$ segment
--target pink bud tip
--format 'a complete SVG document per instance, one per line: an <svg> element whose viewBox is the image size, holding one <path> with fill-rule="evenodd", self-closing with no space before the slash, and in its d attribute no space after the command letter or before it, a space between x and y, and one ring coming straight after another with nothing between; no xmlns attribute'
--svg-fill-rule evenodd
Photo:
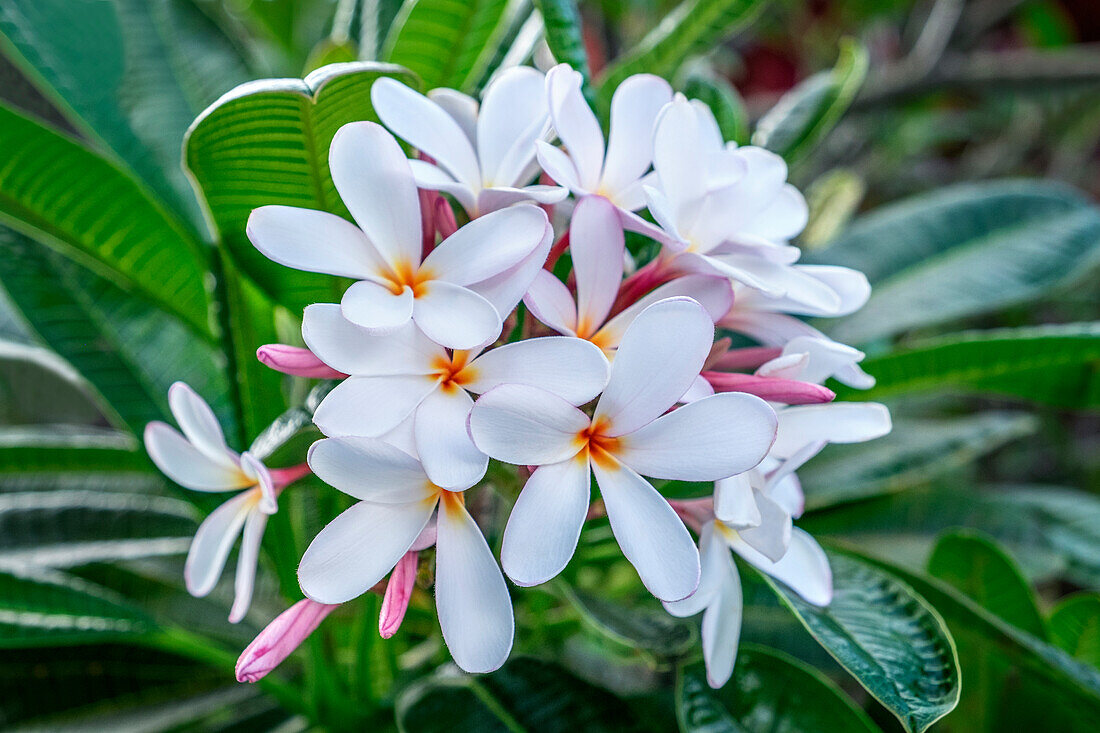
<svg viewBox="0 0 1100 733"><path fill-rule="evenodd" d="M831 402L836 396L832 390L812 383L793 380L736 373L716 372L708 371L701 374L713 386L716 392L743 392L755 395L765 400L793 405L798 404L815 404Z"/></svg>
<svg viewBox="0 0 1100 733"><path fill-rule="evenodd" d="M323 379L343 379L349 375L330 368L325 364L308 349L280 344L268 344L258 348L256 353L259 361L265 365L277 371L294 376Z"/></svg>
<svg viewBox="0 0 1100 733"><path fill-rule="evenodd" d="M271 469L269 471L272 481L276 490L280 490L290 484L310 474L311 470L307 463L303 463L297 465L283 468Z"/></svg>
<svg viewBox="0 0 1100 733"><path fill-rule="evenodd" d="M403 621L415 584L419 552L410 550L400 559L392 572L386 587L379 618L379 631L382 638L387 639L395 634Z"/></svg>
<svg viewBox="0 0 1100 733"><path fill-rule="evenodd" d="M435 225L441 236L445 239L454 234L458 228L455 216L453 210L447 200L442 197L437 195L434 205L434 215Z"/></svg>
<svg viewBox="0 0 1100 733"><path fill-rule="evenodd" d="M728 351L715 359L711 364L715 369L725 371L733 371L745 369L755 369L776 358L782 354L782 349L777 347L748 347Z"/></svg>
<svg viewBox="0 0 1100 733"><path fill-rule="evenodd" d="M261 679L286 659L318 626L338 605L323 604L304 598L292 606L277 617L256 637L242 653L236 665L236 679L240 682L255 682Z"/></svg>

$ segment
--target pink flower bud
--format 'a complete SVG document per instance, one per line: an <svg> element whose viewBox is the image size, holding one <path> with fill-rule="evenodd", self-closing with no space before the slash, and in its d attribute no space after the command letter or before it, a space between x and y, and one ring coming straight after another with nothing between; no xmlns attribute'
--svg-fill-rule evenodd
<svg viewBox="0 0 1100 733"><path fill-rule="evenodd" d="M744 392L755 395L765 400L789 404L814 404L831 402L835 397L835 393L827 388L811 383L794 380L759 376L737 373L716 372L708 371L701 374L714 388L716 392Z"/></svg>
<svg viewBox="0 0 1100 733"><path fill-rule="evenodd" d="M248 646L242 653L236 665L236 677L239 682L255 682L261 679L288 657L318 626L338 605L326 605L304 598L275 618Z"/></svg>
<svg viewBox="0 0 1100 733"><path fill-rule="evenodd" d="M348 376L327 366L308 349L281 344L268 344L258 348L256 354L259 361L272 369L289 375L309 378L330 379L342 379Z"/></svg>
<svg viewBox="0 0 1100 733"><path fill-rule="evenodd" d="M382 604L379 620L379 631L382 638L387 639L393 636L399 628L407 610L416 579L419 552L415 551L408 551L398 562L393 571L387 584Z"/></svg>

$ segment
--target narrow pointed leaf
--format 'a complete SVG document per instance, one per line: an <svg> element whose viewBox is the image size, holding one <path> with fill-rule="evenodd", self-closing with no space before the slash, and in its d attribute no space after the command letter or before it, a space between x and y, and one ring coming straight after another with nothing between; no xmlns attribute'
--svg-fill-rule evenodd
<svg viewBox="0 0 1100 733"><path fill-rule="evenodd" d="M1057 605L1051 614L1048 624L1051 642L1074 657L1100 669L1100 593L1084 593L1069 597Z"/></svg>

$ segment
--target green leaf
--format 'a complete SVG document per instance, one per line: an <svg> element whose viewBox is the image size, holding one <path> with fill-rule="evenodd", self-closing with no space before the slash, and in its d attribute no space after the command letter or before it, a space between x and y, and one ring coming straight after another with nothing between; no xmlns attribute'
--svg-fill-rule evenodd
<svg viewBox="0 0 1100 733"><path fill-rule="evenodd" d="M586 49L584 43L581 18L575 0L535 0L535 5L543 19L547 44L555 60L560 63L566 63L583 75L585 88L590 83L590 75Z"/></svg>
<svg viewBox="0 0 1100 733"><path fill-rule="evenodd" d="M559 587L565 590L566 596L585 622L603 635L631 649L640 649L659 657L676 657L688 651L697 641L693 624L670 616L662 610L638 607L635 603L628 606L582 590L569 590L564 584Z"/></svg>
<svg viewBox="0 0 1100 733"><path fill-rule="evenodd" d="M830 605L822 608L807 603L794 593L761 574L782 602L791 609L816 640L876 699L897 716L906 730L919 733L951 711L958 701L960 689L958 665L954 644L940 617L932 607L908 586L893 576L849 556L829 552L835 594Z"/></svg>
<svg viewBox="0 0 1100 733"><path fill-rule="evenodd" d="M413 684L402 693L396 704L396 715L399 729L411 733L474 733L532 731L543 733L572 733L576 731L611 732L640 730L629 707L608 693L581 681L562 669L534 659L514 657L495 673L480 676L456 675L438 676Z"/></svg>
<svg viewBox="0 0 1100 733"><path fill-rule="evenodd" d="M858 209L866 193L866 183L855 171L845 168L834 168L812 182L805 193L809 209L809 220L799 239L800 246L805 250L818 249L832 242L843 229L847 226Z"/></svg>
<svg viewBox="0 0 1100 733"><path fill-rule="evenodd" d="M700 100L710 108L714 115L725 140L734 141L741 145L747 144L749 135L749 117L742 98L732 84L711 69L700 65L693 68L683 85L681 90L687 97Z"/></svg>
<svg viewBox="0 0 1100 733"><path fill-rule="evenodd" d="M1013 180L956 185L891 204L861 218L828 247L814 253L806 259L863 270L874 287L870 301L858 313L822 326L836 339L849 343L862 343L910 330L989 312L1032 299L1086 275L1100 259L1100 210L1086 196L1061 184L1043 181Z"/></svg>
<svg viewBox="0 0 1100 733"><path fill-rule="evenodd" d="M0 428L0 488L13 491L20 477L75 472L91 473L104 471L148 473L152 466L131 434L103 428L54 425L50 426L25 426Z"/></svg>
<svg viewBox="0 0 1100 733"><path fill-rule="evenodd" d="M131 176L75 141L0 104L0 221L84 261L123 287L138 290L151 301L180 316L200 333L209 333L208 297L203 280L206 268L199 245Z"/></svg>
<svg viewBox="0 0 1100 733"><path fill-rule="evenodd" d="M101 395L103 406L119 424L138 434L151 419L168 419L167 390L175 380L187 381L211 404L228 436L235 435L236 424L229 401L229 384L223 371L220 352L207 341L199 338L183 321L23 236L0 227L0 243L6 255L0 259L0 283L37 335L59 355L70 363Z"/></svg>
<svg viewBox="0 0 1100 733"><path fill-rule="evenodd" d="M965 529L944 534L937 543L928 562L928 573L951 585L992 614L1039 639L1046 639L1046 630L1031 589L1015 562L995 542L980 534Z"/></svg>
<svg viewBox="0 0 1100 733"><path fill-rule="evenodd" d="M1025 413L1002 411L988 412L945 419L896 418L891 434L866 443L830 446L799 471L808 511L886 493L894 493L914 488L967 464L1011 442L1035 432L1038 427L1037 419Z"/></svg>
<svg viewBox="0 0 1100 733"><path fill-rule="evenodd" d="M1049 633L1052 643L1064 650L1074 657L1096 667L1100 667L1100 593L1081 593L1063 600L1053 611L1048 622Z"/></svg>
<svg viewBox="0 0 1100 733"><path fill-rule="evenodd" d="M1029 513L1039 522L1046 540L1068 560L1067 574L1070 579L1093 588L1100 588L1100 558L1095 550L1100 544L1100 499L1093 495L1073 490L1036 486L1005 486L997 499L1012 511Z"/></svg>
<svg viewBox="0 0 1100 733"><path fill-rule="evenodd" d="M187 132L184 161L200 191L221 242L236 263L271 299L298 313L308 303L337 301L342 290L337 278L297 271L270 261L252 246L245 234L245 225L251 210L271 203L322 210L348 216L333 184L327 162L329 145L337 129L348 122L375 119L368 94L373 81L383 76L395 76L410 84L416 83L406 70L395 66L372 63L350 63L324 67L302 80L265 80L245 84L226 94L198 117Z"/></svg>
<svg viewBox="0 0 1100 733"><path fill-rule="evenodd" d="M932 390L1012 396L1036 403L1068 408L1084 409L1100 405L1100 379L1096 370L1100 362L1100 322L968 332L916 342L879 357L868 358L861 365L878 380L873 388L859 392L840 386L836 390L839 398L880 399L891 396Z"/></svg>
<svg viewBox="0 0 1100 733"><path fill-rule="evenodd" d="M842 39L837 64L831 71L818 73L788 91L772 109L761 118L752 137L752 144L766 148L780 155L790 162L800 159L830 132L849 107L862 85L868 71L869 59L867 51L859 42L852 39Z"/></svg>
<svg viewBox="0 0 1100 733"><path fill-rule="evenodd" d="M607 68L599 81L598 95L603 106L608 108L614 91L623 80L636 73L652 73L665 78L672 78L683 63L693 56L708 52L721 41L743 30L753 22L768 0L684 0L652 31L634 48L626 53Z"/></svg>
<svg viewBox="0 0 1100 733"><path fill-rule="evenodd" d="M879 730L859 707L818 670L782 652L751 644L742 644L738 651L737 662L731 680L720 691L708 687L704 666L700 664L682 667L678 671L676 691L677 716L681 733L808 733L819 731L838 733L861 731L865 733Z"/></svg>
<svg viewBox="0 0 1100 733"><path fill-rule="evenodd" d="M13 425L44 424L92 424L102 419L100 411L88 393L88 385L71 367L48 350L37 346L0 341L0 424Z"/></svg>
<svg viewBox="0 0 1100 733"><path fill-rule="evenodd" d="M509 0L406 0L392 26L386 41L383 57L386 61L408 68L422 80L425 90L441 87L470 91L483 76L496 48L494 39L505 30L502 21Z"/></svg>

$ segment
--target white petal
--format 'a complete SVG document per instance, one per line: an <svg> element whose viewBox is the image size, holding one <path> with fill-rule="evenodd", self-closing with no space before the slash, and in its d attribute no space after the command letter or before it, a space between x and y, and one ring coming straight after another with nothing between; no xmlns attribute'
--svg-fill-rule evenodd
<svg viewBox="0 0 1100 733"><path fill-rule="evenodd" d="M394 137L378 124L370 122L354 122L345 125L336 132L330 148L329 163L333 181L349 211L376 249L392 267L416 265L421 260L421 221L417 188L407 158Z"/></svg>
<svg viewBox="0 0 1100 733"><path fill-rule="evenodd" d="M355 498L375 503L396 504L412 503L429 498L435 494L419 461L398 448L378 438L346 437L335 439L320 439L310 447L307 460L311 469L322 481Z"/></svg>
<svg viewBox="0 0 1100 733"><path fill-rule="evenodd" d="M414 426L417 448L425 471L433 483L441 487L451 489L464 489L474 485L485 475L489 458L475 446L467 431L467 420L474 401L462 388L437 389L420 404L415 413Z"/></svg>
<svg viewBox="0 0 1100 733"><path fill-rule="evenodd" d="M439 191L452 195L466 211L468 215L473 216L477 215L477 192L465 183L456 181L447 173L435 165L422 160L410 159L409 164L418 187L424 189Z"/></svg>
<svg viewBox="0 0 1100 733"><path fill-rule="evenodd" d="M541 466L533 472L516 501L505 529L501 551L501 562L506 573L518 586L531 586L541 584L558 575L573 556L589 506L590 494L590 474L587 460L578 456L558 463Z"/></svg>
<svg viewBox="0 0 1100 733"><path fill-rule="evenodd" d="M776 263L752 254L719 254L709 258L723 273L735 280L757 289L770 296L783 297L799 310L828 313L839 307L840 301L839 295L828 286L794 266Z"/></svg>
<svg viewBox="0 0 1100 733"><path fill-rule="evenodd" d="M485 454L502 461L523 465L543 465L562 461L575 455L581 447L577 440L578 433L589 427L590 421L586 415L563 399L541 389L529 386L509 384L497 387L487 392L477 400L470 416L469 428L474 442Z"/></svg>
<svg viewBox="0 0 1100 733"><path fill-rule="evenodd" d="M213 589L224 567L229 554L239 534L247 516L257 500L257 494L251 491L245 491L225 502L211 513L200 525L192 542L185 564L184 573L185 583L189 593L197 597L205 596Z"/></svg>
<svg viewBox="0 0 1100 733"><path fill-rule="evenodd" d="M609 365L601 350L589 341L563 336L535 338L504 345L482 354L469 366L473 379L464 386L475 393L483 393L501 384L522 384L541 388L575 405L581 405L595 398L603 389L608 379Z"/></svg>
<svg viewBox="0 0 1100 733"><path fill-rule="evenodd" d="M714 325L704 309L696 302L686 298L675 298L658 302L641 312L626 331L614 359L609 382L597 406L594 418L611 420L609 435L617 436L632 432L649 423L671 407L685 394L699 374L712 345Z"/></svg>
<svg viewBox="0 0 1100 733"><path fill-rule="evenodd" d="M828 605L832 598L832 576L827 556L812 537L800 529L794 527L787 552L779 562L773 562L755 550L739 537L731 540L730 545L739 555L759 569L784 583L809 603L820 606Z"/></svg>
<svg viewBox="0 0 1100 733"><path fill-rule="evenodd" d="M760 523L756 526L739 529L738 533L745 542L773 562L779 561L787 552L792 534L792 519L790 514L764 494L757 491L754 498L761 514Z"/></svg>
<svg viewBox="0 0 1100 733"><path fill-rule="evenodd" d="M563 151L539 139L536 143L536 153L539 164L549 177L559 184L575 192L581 189L579 175L573 162Z"/></svg>
<svg viewBox="0 0 1100 733"><path fill-rule="evenodd" d="M751 221L745 230L761 237L775 241L786 241L798 235L804 228L808 220L809 210L805 199L795 187L784 183L773 199Z"/></svg>
<svg viewBox="0 0 1100 733"><path fill-rule="evenodd" d="M604 142L599 123L584 98L581 90L582 74L561 63L547 73L546 80L550 111L555 129L577 170L581 187L593 192L599 183L604 157Z"/></svg>
<svg viewBox="0 0 1100 733"><path fill-rule="evenodd" d="M468 95L453 89L443 88L436 88L428 91L427 97L449 114L453 118L469 141L472 147L476 140L476 128L479 109L479 104L477 100Z"/></svg>
<svg viewBox="0 0 1100 733"><path fill-rule="evenodd" d="M436 103L394 79L383 76L371 86L371 99L375 112L383 123L411 145L429 155L456 179L472 188L480 188L481 176L477 159L469 139L455 119Z"/></svg>
<svg viewBox="0 0 1100 733"><path fill-rule="evenodd" d="M340 303L341 312L346 319L359 326L381 332L392 331L407 323L412 316L414 305L413 291L407 286L397 295L390 288L371 281L362 280L352 284L345 292Z"/></svg>
<svg viewBox="0 0 1100 733"><path fill-rule="evenodd" d="M783 353L791 356L802 355L806 363L803 371L799 377L805 381L821 384L827 379L845 368L856 364L864 358L864 353L856 349L829 339L802 336L791 339L783 348Z"/></svg>
<svg viewBox="0 0 1100 733"><path fill-rule="evenodd" d="M261 493L261 498L258 506L261 512L267 515L277 513L277 497L272 477L266 466L249 451L244 451L240 458L242 471L251 479L255 481Z"/></svg>
<svg viewBox="0 0 1100 733"><path fill-rule="evenodd" d="M594 334L604 322L617 295L623 274L624 235L617 212L612 204L601 196L586 196L577 203L570 224L570 246L577 289L578 332L585 337Z"/></svg>
<svg viewBox="0 0 1100 733"><path fill-rule="evenodd" d="M827 338L819 331L800 319L784 314L765 312L755 309L756 302L764 300L759 294L751 291L738 291L734 308L717 324L722 328L729 329L748 336L766 346L783 346L791 339L802 335L820 338Z"/></svg>
<svg viewBox="0 0 1100 733"><path fill-rule="evenodd" d="M678 400L683 403L689 403L714 395L715 391L713 387L702 375L696 377L688 391Z"/></svg>
<svg viewBox="0 0 1100 733"><path fill-rule="evenodd" d="M502 326L501 317L490 302L470 289L437 279L428 284L425 292L416 298L412 319L428 338L440 345L454 349L471 349L495 340L500 334Z"/></svg>
<svg viewBox="0 0 1100 733"><path fill-rule="evenodd" d="M161 471L176 483L193 490L211 492L227 491L247 487L254 483L236 466L214 461L196 448L177 431L164 423L152 422L147 425L144 432L144 443L149 456Z"/></svg>
<svg viewBox="0 0 1100 733"><path fill-rule="evenodd" d="M606 158L600 187L609 192L620 192L643 175L649 167L653 154L654 125L659 112L672 98L672 89L665 80L651 74L640 74L629 77L620 84L613 95L611 107L611 121Z"/></svg>
<svg viewBox="0 0 1100 733"><path fill-rule="evenodd" d="M626 329L643 310L652 304L671 297L690 297L701 304L715 323L730 310L734 297L730 283L726 278L709 275L692 274L680 277L658 287L615 316L600 330L601 342L608 345L617 345Z"/></svg>
<svg viewBox="0 0 1100 733"><path fill-rule="evenodd" d="M546 185L531 185L520 188L498 186L484 189L479 194L477 204L479 215L483 215L520 203L557 204L568 196L569 190L563 187Z"/></svg>
<svg viewBox="0 0 1100 733"><path fill-rule="evenodd" d="M437 388L437 379L421 375L395 375L376 377L351 377L338 384L321 402L314 415L314 423L328 437L352 436L377 437L391 430L409 416L425 397Z"/></svg>
<svg viewBox="0 0 1100 733"><path fill-rule="evenodd" d="M232 469L237 467L229 450L221 427L211 408L191 387L182 382L176 382L169 388L168 399L170 408L185 437L196 448L214 462Z"/></svg>
<svg viewBox="0 0 1100 733"><path fill-rule="evenodd" d="M497 312L505 317L514 310L545 263L553 242L553 228L547 223L543 236L536 248L518 264L494 277L472 285L470 289L485 298L496 308Z"/></svg>
<svg viewBox="0 0 1100 733"><path fill-rule="evenodd" d="M504 663L511 649L514 631L514 622L510 597L501 571L480 530L459 499L448 492L444 494L439 511L436 547L436 601L439 620L444 639L457 665L467 672L482 673L493 671Z"/></svg>
<svg viewBox="0 0 1100 733"><path fill-rule="evenodd" d="M783 478L767 489L767 495L795 519L801 516L805 507L805 498L797 475L791 474Z"/></svg>
<svg viewBox="0 0 1100 733"><path fill-rule="evenodd" d="M661 188L670 206L670 217L680 225L690 220L690 208L698 205L706 191L707 178L705 174L707 159L699 129L696 111L688 101L680 98L665 107L656 123L653 154L654 166L660 178Z"/></svg>
<svg viewBox="0 0 1100 733"><path fill-rule="evenodd" d="M543 74L530 67L515 67L498 75L486 89L477 125L478 153L484 181L490 186L512 186L523 182L518 179L535 155L535 143L546 125L548 114Z"/></svg>
<svg viewBox="0 0 1100 733"><path fill-rule="evenodd" d="M871 287L865 275L860 271L845 267L818 265L798 265L797 268L803 273L811 276L824 283L839 295L840 305L831 313L823 315L840 316L847 315L863 307L870 296Z"/></svg>
<svg viewBox="0 0 1100 733"><path fill-rule="evenodd" d="M770 360L755 370L754 375L758 376L783 379L799 379L804 376L809 359L809 355L804 352L791 352ZM819 384L819 380L807 378L803 381L812 381Z"/></svg>
<svg viewBox="0 0 1100 733"><path fill-rule="evenodd" d="M704 659L709 685L716 690L723 687L732 675L738 650L743 610L743 598L739 576L727 549L723 548L723 560L726 566L718 600L705 611L701 627Z"/></svg>
<svg viewBox="0 0 1100 733"><path fill-rule="evenodd" d="M624 465L603 465L594 462L592 468L601 492L614 535L628 560L633 564L646 588L660 600L675 601L685 598L696 590L700 576L699 554L685 526L665 499L644 479Z"/></svg>
<svg viewBox="0 0 1100 733"><path fill-rule="evenodd" d="M238 556L235 577L235 594L229 617L230 623L237 623L244 618L251 604L259 556L261 542L268 518L266 513L259 511L253 511L248 513L244 526L240 550Z"/></svg>
<svg viewBox="0 0 1100 733"><path fill-rule="evenodd" d="M576 326L576 307L572 295L566 285L548 271L540 268L525 296L524 301L533 316L546 325L560 333L573 336Z"/></svg>
<svg viewBox="0 0 1100 733"><path fill-rule="evenodd" d="M400 374L426 374L432 371L432 360L445 354L441 348L422 334L412 321L392 331L380 332L365 329L350 322L344 317L340 306L333 304L313 304L304 309L301 335L309 349L328 366L346 374L366 376L378 376Z"/></svg>
<svg viewBox="0 0 1100 733"><path fill-rule="evenodd" d="M326 212L287 206L268 205L253 210L246 225L246 233L253 245L268 258L284 266L310 272L316 272L357 279L373 276L384 267L384 261L365 234L359 228L340 217Z"/></svg>
<svg viewBox="0 0 1100 733"><path fill-rule="evenodd" d="M695 592L681 600L663 603L664 608L672 615L683 618L698 614L718 599L722 577L722 552L728 560L730 551L728 546L723 540L716 538L714 528L715 524L713 520L705 523L700 531L698 544L700 556L701 571L699 584Z"/></svg>
<svg viewBox="0 0 1100 733"><path fill-rule="evenodd" d="M458 285L465 286L486 280L516 265L537 248L544 235L547 222L546 212L535 206L521 206L492 212L466 224L445 240L425 259L421 269L430 274L433 280L443 280Z"/></svg>
<svg viewBox="0 0 1100 733"><path fill-rule="evenodd" d="M869 403L838 403L789 407L780 411L778 431L772 454L781 458L789 457L805 445L816 442L847 443L864 442L890 433L891 423L889 411L883 404Z"/></svg>
<svg viewBox="0 0 1100 733"><path fill-rule="evenodd" d="M378 504L370 502L359 502L339 515L318 533L304 553L298 571L299 583L306 596L319 603L334 604L346 602L366 592L388 574L422 532L435 508L436 501L420 501L407 504Z"/></svg>
<svg viewBox="0 0 1100 733"><path fill-rule="evenodd" d="M616 454L620 460L641 474L658 478L692 481L714 481L746 471L756 466L768 452L776 433L776 415L766 402L752 395L732 392L713 395L683 406L620 438L620 446Z"/></svg>
<svg viewBox="0 0 1100 733"><path fill-rule="evenodd" d="M750 527L759 525L761 521L761 513L754 496L748 472L717 481L714 496L714 512L717 519L734 528Z"/></svg>

